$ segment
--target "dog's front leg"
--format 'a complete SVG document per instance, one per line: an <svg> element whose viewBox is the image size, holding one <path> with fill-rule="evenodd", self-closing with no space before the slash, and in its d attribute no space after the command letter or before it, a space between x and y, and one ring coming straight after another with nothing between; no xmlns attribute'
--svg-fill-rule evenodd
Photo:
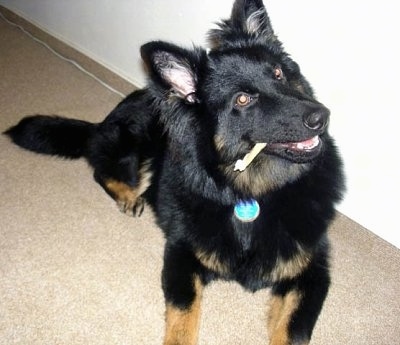
<svg viewBox="0 0 400 345"><path fill-rule="evenodd" d="M276 284L273 288L268 320L268 329L270 337L269 345L307 345L309 343L313 329L327 294L330 283L329 270L325 257L323 256L314 259L300 276L290 281L286 280Z"/></svg>
<svg viewBox="0 0 400 345"><path fill-rule="evenodd" d="M196 272L198 268L198 264L191 252L179 246L169 246L167 243L164 260L163 277L163 287L166 303L166 325L164 341L164 345L196 345L197 343L200 320L203 284L199 276Z"/></svg>

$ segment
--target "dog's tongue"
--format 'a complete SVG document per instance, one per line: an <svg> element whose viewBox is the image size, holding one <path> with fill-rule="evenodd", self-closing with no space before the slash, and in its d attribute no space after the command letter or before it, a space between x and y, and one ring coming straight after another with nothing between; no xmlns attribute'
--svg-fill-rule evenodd
<svg viewBox="0 0 400 345"><path fill-rule="evenodd" d="M297 143L297 147L298 147L301 149L311 149L317 147L319 143L319 138L320 137L316 136L312 138L304 141L302 142Z"/></svg>
<svg viewBox="0 0 400 345"><path fill-rule="evenodd" d="M318 146L319 142L319 137L317 136L314 137L301 142L289 143L287 144L290 148L300 150L310 150Z"/></svg>

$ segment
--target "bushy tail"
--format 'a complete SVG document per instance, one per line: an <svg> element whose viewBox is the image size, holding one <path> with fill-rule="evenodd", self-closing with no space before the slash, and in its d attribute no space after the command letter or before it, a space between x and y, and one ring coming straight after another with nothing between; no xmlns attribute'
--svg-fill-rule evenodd
<svg viewBox="0 0 400 345"><path fill-rule="evenodd" d="M56 155L68 158L77 158L85 156L88 140L97 125L84 121L53 116L36 115L24 118L16 125L3 132L11 138L13 142L19 146L34 152L52 155Z"/></svg>

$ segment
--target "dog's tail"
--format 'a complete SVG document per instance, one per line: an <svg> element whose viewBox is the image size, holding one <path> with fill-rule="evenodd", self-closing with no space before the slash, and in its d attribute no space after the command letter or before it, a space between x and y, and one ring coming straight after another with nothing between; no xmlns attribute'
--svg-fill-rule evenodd
<svg viewBox="0 0 400 345"><path fill-rule="evenodd" d="M24 118L16 125L3 132L10 137L15 144L28 150L39 153L59 156L72 159L79 158L86 155L88 141L96 127L96 124L74 119L69 119L57 116L34 115Z"/></svg>

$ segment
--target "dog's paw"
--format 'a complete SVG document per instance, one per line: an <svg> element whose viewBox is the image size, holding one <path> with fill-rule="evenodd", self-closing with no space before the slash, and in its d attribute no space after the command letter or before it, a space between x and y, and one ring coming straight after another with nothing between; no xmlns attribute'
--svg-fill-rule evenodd
<svg viewBox="0 0 400 345"><path fill-rule="evenodd" d="M122 213L132 216L141 216L144 209L145 200L141 196L141 192L140 188L136 187L132 187L123 182L111 179L109 179L102 184L107 192L113 197L116 202L118 207Z"/></svg>
<svg viewBox="0 0 400 345"><path fill-rule="evenodd" d="M127 198L122 200L121 199L117 201L118 208L119 208L121 212L127 215L135 217L140 217L142 214L144 210L145 202L143 198L142 197L138 197L134 199L131 198Z"/></svg>

